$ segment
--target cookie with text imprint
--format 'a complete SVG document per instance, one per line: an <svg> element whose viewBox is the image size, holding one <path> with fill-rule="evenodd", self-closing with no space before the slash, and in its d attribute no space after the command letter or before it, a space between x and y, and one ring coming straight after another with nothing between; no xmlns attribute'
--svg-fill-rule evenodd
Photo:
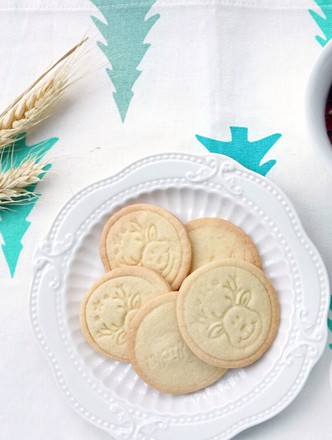
<svg viewBox="0 0 332 440"><path fill-rule="evenodd" d="M100 253L106 271L125 266L139 266L151 268L156 271L176 290L189 272L191 261L191 245L185 228L181 221L166 210L156 206L147 204L137 204L127 206L114 214L107 222L102 233L100 245Z"/></svg>
<svg viewBox="0 0 332 440"><path fill-rule="evenodd" d="M176 302L178 298L178 292L171 292L151 299L142 306L131 322L128 333L128 347L129 359L137 374L149 385L163 393L178 394L190 393L209 386L225 374L225 369L214 367L199 359L187 346L180 333L176 317Z"/></svg>
<svg viewBox="0 0 332 440"><path fill-rule="evenodd" d="M240 228L228 221L218 218L199 218L188 222L185 226L187 230L192 247L192 257L191 272L209 262L226 258L234 258L238 260L242 260L247 261L261 268L262 266L261 259L257 249L251 238Z"/></svg>
<svg viewBox="0 0 332 440"><path fill-rule="evenodd" d="M187 277L180 288L177 304L177 317L181 334L191 350L204 361L215 366L225 368L235 368L247 366L258 360L271 345L277 334L279 322L279 305L275 291L271 283L262 271L250 263L233 259L227 259L213 262L201 267Z"/></svg>
<svg viewBox="0 0 332 440"><path fill-rule="evenodd" d="M94 349L109 358L120 361L128 362L127 343L127 333L130 322L140 306L149 299L153 297L170 291L171 289L168 283L157 273L151 269L138 267L126 267L113 270L100 278L90 289L85 296L81 304L80 317L81 329L86 339Z"/></svg>

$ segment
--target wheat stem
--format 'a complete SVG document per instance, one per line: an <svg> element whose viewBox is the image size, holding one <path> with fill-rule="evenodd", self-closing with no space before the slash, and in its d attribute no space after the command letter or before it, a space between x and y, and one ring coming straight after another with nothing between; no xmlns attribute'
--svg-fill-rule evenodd
<svg viewBox="0 0 332 440"><path fill-rule="evenodd" d="M45 72L30 86L8 107L0 115L0 148L3 148L12 143L48 116L53 105L60 97L70 84L76 81L75 75L81 74L80 63L82 56L87 53L86 43L88 38L84 38L81 42L71 49Z"/></svg>
<svg viewBox="0 0 332 440"><path fill-rule="evenodd" d="M47 162L43 161L37 162L33 159L29 159L15 167L11 167L5 171L0 171L0 210L3 204L21 203L35 197L35 193L27 189L30 185L38 183L41 179L42 174L44 173Z"/></svg>

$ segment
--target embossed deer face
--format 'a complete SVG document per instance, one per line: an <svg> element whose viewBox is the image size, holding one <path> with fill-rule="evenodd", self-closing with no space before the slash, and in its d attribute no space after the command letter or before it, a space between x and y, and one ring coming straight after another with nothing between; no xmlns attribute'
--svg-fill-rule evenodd
<svg viewBox="0 0 332 440"><path fill-rule="evenodd" d="M206 314L200 321L208 323L208 336L213 339L221 336L225 334L231 343L235 348L243 348L249 346L260 334L262 326L262 322L258 313L250 308L249 304L251 297L251 292L247 290L238 287L235 276L230 278L222 287L227 291L224 295L229 304L227 310L218 318L215 313Z"/></svg>
<svg viewBox="0 0 332 440"><path fill-rule="evenodd" d="M119 241L116 245L117 252L120 257L121 264L129 265L133 264L138 265L142 265L153 269L162 274L167 269L170 262L170 248L168 242L159 239L156 226L153 224L145 228L131 220L128 230L121 231Z"/></svg>
<svg viewBox="0 0 332 440"><path fill-rule="evenodd" d="M229 337L231 342L235 347L242 348L249 345L252 340L258 336L259 330L261 326L260 319L259 315L255 312L244 307L240 306L235 306L226 313L223 323L225 332Z"/></svg>
<svg viewBox="0 0 332 440"><path fill-rule="evenodd" d="M165 241L153 241L148 243L143 251L142 262L144 266L149 267L161 273L165 270L168 264L170 256L170 251L168 243Z"/></svg>

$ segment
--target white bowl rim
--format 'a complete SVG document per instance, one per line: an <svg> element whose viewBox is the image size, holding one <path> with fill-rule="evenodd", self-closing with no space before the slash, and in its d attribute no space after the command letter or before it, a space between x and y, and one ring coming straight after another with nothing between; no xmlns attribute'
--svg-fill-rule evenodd
<svg viewBox="0 0 332 440"><path fill-rule="evenodd" d="M314 64L308 80L305 97L305 112L307 131L312 145L318 157L327 170L332 174L332 146L328 136L325 120L325 106L329 91L332 85L332 39L324 47ZM327 74L330 69L331 75Z"/></svg>

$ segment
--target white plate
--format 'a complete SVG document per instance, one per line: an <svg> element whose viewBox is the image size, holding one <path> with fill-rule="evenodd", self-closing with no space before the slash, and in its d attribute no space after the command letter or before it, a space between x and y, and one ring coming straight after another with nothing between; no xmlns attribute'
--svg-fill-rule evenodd
<svg viewBox="0 0 332 440"><path fill-rule="evenodd" d="M117 175L89 186L71 199L60 212L46 238L37 249L34 259L34 277L31 292L30 310L33 328L42 348L49 360L61 389L74 409L87 420L105 430L115 439L178 440L211 440L228 439L248 427L264 421L281 411L296 397L323 351L327 336L327 316L329 301L328 277L320 256L304 232L295 212L285 195L271 182L221 155L195 156L180 154L165 154L146 158L133 164ZM230 371L214 385L190 395L176 396L161 394L150 388L137 377L130 365L111 361L97 354L85 341L79 329L79 309L80 301L86 290L103 272L98 253L99 236L104 223L113 212L126 204L137 202L153 203L168 209L184 221L203 216L218 216L230 220L250 235L256 244L263 259L264 270L276 289L281 307L281 322L277 338L270 349L258 362L247 368Z"/></svg>

